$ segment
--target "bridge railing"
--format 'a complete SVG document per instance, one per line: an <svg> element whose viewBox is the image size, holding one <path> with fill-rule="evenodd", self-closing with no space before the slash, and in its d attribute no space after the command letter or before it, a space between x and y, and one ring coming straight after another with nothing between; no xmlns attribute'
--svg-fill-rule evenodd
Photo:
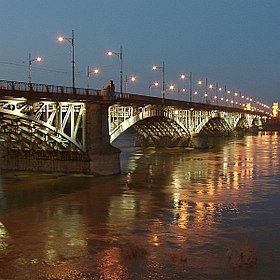
<svg viewBox="0 0 280 280"><path fill-rule="evenodd" d="M18 91L33 92L40 93L61 94L73 95L96 96L100 96L102 91L93 89L77 88L68 87L55 85L41 84L33 83L29 83L16 81L0 80L0 90L13 91Z"/></svg>
<svg viewBox="0 0 280 280"><path fill-rule="evenodd" d="M105 93L101 90L82 88L76 88L63 86L43 84L31 83L16 81L0 80L0 92L6 91L15 92L36 93L41 94L43 93L55 95L71 96L71 98L79 97L84 97L87 99L94 100L97 98L116 103L116 102L141 105L150 104L166 106L176 106L187 107L194 109L216 110L237 111L243 112L247 110L245 108L233 107L216 105L212 104L202 103L187 102L179 100L169 99L163 99L159 97L128 93L122 93L116 92L112 93L105 91ZM269 112L260 111L256 110L255 113L262 115L270 115Z"/></svg>

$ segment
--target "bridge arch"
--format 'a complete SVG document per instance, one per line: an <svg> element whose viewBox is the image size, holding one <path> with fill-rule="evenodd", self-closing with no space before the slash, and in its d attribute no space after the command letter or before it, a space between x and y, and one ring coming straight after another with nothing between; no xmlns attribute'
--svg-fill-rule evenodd
<svg viewBox="0 0 280 280"><path fill-rule="evenodd" d="M250 125L249 126L248 119L246 117L242 116L241 119L240 117L235 127L235 129L249 129Z"/></svg>
<svg viewBox="0 0 280 280"><path fill-rule="evenodd" d="M195 136L199 134L205 134L218 136L221 135L228 135L236 130L243 130L259 127L261 123L261 117L253 114L236 111L228 112L230 111L208 110L199 110L180 108L173 106L145 105L123 106L119 104L114 104L109 109L109 129L110 141L111 143L122 133L139 122L147 118L154 117L165 117L175 121L188 135Z"/></svg>
<svg viewBox="0 0 280 280"><path fill-rule="evenodd" d="M147 146L164 147L187 146L189 142L190 136L189 132L174 120L167 117L161 116L155 116L146 118L134 124L133 127L137 133L136 141L138 146Z"/></svg>
<svg viewBox="0 0 280 280"><path fill-rule="evenodd" d="M263 124L263 122L261 118L257 116L255 116L252 121L252 126L259 127L261 127Z"/></svg>
<svg viewBox="0 0 280 280"><path fill-rule="evenodd" d="M207 120L205 120L205 122L201 128L199 132L201 134L213 135L218 136L228 135L232 130L231 126L228 123L225 119L218 116L212 118L210 118Z"/></svg>
<svg viewBox="0 0 280 280"><path fill-rule="evenodd" d="M139 145L144 145L153 144L155 146L168 146L181 145L185 145L190 134L187 128L177 119L171 119L169 113L156 106L149 106L151 105L138 108L130 107L125 108L125 107L112 106L109 110L118 110L117 114L121 117L110 119L109 122L111 124L110 135L110 141L111 143L126 130L132 127L137 132ZM153 128L153 131L150 129Z"/></svg>

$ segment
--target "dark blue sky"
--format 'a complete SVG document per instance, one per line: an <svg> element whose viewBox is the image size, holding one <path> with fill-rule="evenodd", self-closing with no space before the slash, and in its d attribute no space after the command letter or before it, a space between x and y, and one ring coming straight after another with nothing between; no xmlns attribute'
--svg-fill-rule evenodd
<svg viewBox="0 0 280 280"><path fill-rule="evenodd" d="M79 0L9 0L1 1L0 34L1 38L0 67L0 79L28 81L28 54L43 56L43 62L32 65L32 78L34 82L67 85L71 85L71 47L69 43L62 45L55 40L60 33L70 37L71 29L75 29L76 65L76 74L77 86L86 87L86 66L98 66L101 70L100 76L91 78L91 87L98 88L107 84L110 79L114 80L118 89L119 79L119 61L117 57L106 57L106 52L111 49L117 51L123 45L124 71L127 75L135 74L138 80L136 85L129 84L129 91L147 93L149 81L161 80L160 71L156 72L151 71L152 64L160 64L165 60L166 68L166 83L175 83L179 88L184 86L179 79L180 73L192 71L194 85L197 80L208 78L209 83L216 83L265 101L270 104L274 101L279 101L280 75L280 0L126 0ZM159 90L153 89L155 95Z"/></svg>

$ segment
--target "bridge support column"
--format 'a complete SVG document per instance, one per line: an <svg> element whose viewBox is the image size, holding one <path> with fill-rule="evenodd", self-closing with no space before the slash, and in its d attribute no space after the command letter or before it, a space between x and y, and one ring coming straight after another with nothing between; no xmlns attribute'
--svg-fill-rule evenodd
<svg viewBox="0 0 280 280"><path fill-rule="evenodd" d="M108 124L108 105L87 103L86 106L86 142L87 152L90 159L89 169L89 173L94 174L107 175L111 175L115 174L120 173L120 150L114 147L110 143L109 131Z"/></svg>
<svg viewBox="0 0 280 280"><path fill-rule="evenodd" d="M190 139L190 143L189 146L193 148L201 149L208 148L209 146L208 138L207 135L192 134Z"/></svg>

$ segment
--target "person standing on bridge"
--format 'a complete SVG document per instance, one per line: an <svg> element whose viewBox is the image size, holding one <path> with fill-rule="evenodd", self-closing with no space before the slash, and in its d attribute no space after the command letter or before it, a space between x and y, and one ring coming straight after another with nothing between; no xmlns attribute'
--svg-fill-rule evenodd
<svg viewBox="0 0 280 280"><path fill-rule="evenodd" d="M115 94L115 86L112 79L111 81L110 79L110 81L107 87L105 88L103 85L102 90L102 95L107 98L113 98Z"/></svg>
<svg viewBox="0 0 280 280"><path fill-rule="evenodd" d="M113 82L113 80L110 80L108 87L107 87L111 97L112 96L115 94L115 86Z"/></svg>

